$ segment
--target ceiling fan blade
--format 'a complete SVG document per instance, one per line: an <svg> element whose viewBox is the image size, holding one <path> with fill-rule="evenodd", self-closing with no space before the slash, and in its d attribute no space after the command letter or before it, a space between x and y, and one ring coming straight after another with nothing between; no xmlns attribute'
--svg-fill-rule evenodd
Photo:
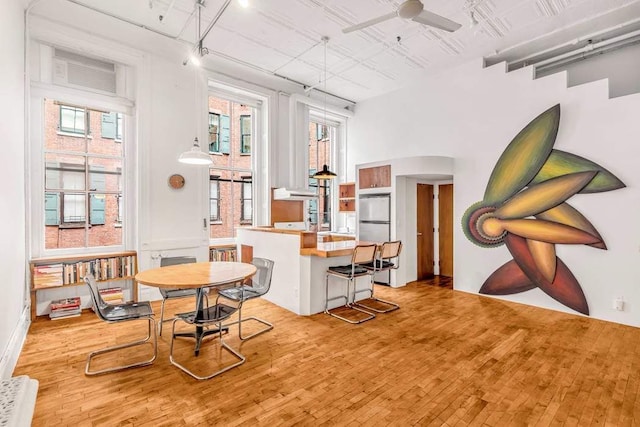
<svg viewBox="0 0 640 427"><path fill-rule="evenodd" d="M447 31L452 32L458 30L462 25L446 18L429 11L423 10L420 14L413 18L412 20L421 24L430 26Z"/></svg>
<svg viewBox="0 0 640 427"><path fill-rule="evenodd" d="M377 24L393 18L397 17L397 12L394 12L384 15L378 17L343 29L342 32L345 33L349 33L355 31Z"/></svg>

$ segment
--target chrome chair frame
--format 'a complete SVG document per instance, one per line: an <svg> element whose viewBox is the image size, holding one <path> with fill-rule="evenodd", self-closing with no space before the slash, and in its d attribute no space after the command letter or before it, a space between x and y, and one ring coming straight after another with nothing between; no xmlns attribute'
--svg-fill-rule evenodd
<svg viewBox="0 0 640 427"><path fill-rule="evenodd" d="M215 305L197 311L177 314L172 323L172 334L169 357L170 363L197 380L205 380L210 379L223 373L244 363L246 359L241 353L228 345L223 338L223 333L224 329L222 322L227 319L240 309L243 301L242 299L238 301L229 300L239 305L235 307L230 305L219 303L220 294L218 294ZM217 328L217 337L220 342L220 348L225 350L238 360L234 363L205 376L198 375L184 365L175 360L173 356L174 342L176 338L175 328L176 324L180 320L188 324L205 327L214 326Z"/></svg>
<svg viewBox="0 0 640 427"><path fill-rule="evenodd" d="M325 313L344 321L353 324L358 324L375 318L375 314L355 306L352 301L355 301L356 290L356 286L355 282L357 278L372 274L372 271L364 268L359 264L371 262L375 259L376 245L357 245L354 249L352 257L352 261L350 265L329 267L326 273L325 288ZM344 307L363 313L367 314L367 317L357 320L350 319L332 312L328 307L330 301L345 300ZM331 276L346 279L347 283L345 294L329 298L329 277ZM350 290L352 282L354 290L352 300Z"/></svg>
<svg viewBox="0 0 640 427"><path fill-rule="evenodd" d="M169 289L159 288L162 298L160 315L160 319L158 322L158 333L161 337L163 328L163 323L173 320L173 318L169 319L164 319L165 305L167 299L173 299L184 298L192 296L196 297L196 289L191 288L185 289ZM196 257L184 256L177 257L163 257L160 261L160 266L163 267L174 265L193 263L197 262Z"/></svg>
<svg viewBox="0 0 640 427"><path fill-rule="evenodd" d="M89 274L84 277L84 282L88 285L96 314L100 319L108 323L117 323L125 321L142 320L148 320L148 326L147 336L143 339L131 342L109 347L91 352L88 356L85 368L85 375L89 376L118 371L130 368L146 366L152 364L157 357L157 339L155 327L156 327L152 309L149 302L135 302L110 305L105 302L100 295L94 276ZM92 359L96 356L125 348L146 344L153 337L153 356L148 360L131 364L118 366L95 371L91 371L90 366ZM120 317L110 314L119 310L127 311L127 309L139 312L137 313L123 313ZM111 312L104 314L107 309Z"/></svg>
<svg viewBox="0 0 640 427"><path fill-rule="evenodd" d="M242 298L243 302L263 296L269 291L273 272L274 261L264 258L253 257L252 262L258 269L257 276L257 280L252 277L252 286L243 284L239 287L223 289L218 291L219 294L228 299L235 300ZM273 329L273 324L263 319L253 316L242 319L242 306L238 310L238 320L224 324L225 328L238 323L238 330L239 338L244 341L269 331ZM266 327L250 335L246 336L242 336L242 323L250 320L256 321L266 326Z"/></svg>
<svg viewBox="0 0 640 427"><path fill-rule="evenodd" d="M369 299L376 301L389 307L385 309L376 308L361 302L355 302L355 295L354 298L354 304L360 307L379 313L387 313L401 308L398 304L374 297L374 274L381 271L387 271L399 268L399 257L402 249L402 245L401 241L384 242L376 253L376 257L372 263L362 264L362 267L372 271L371 282L371 287L367 289L362 289L354 292L356 293L369 292L370 294Z"/></svg>

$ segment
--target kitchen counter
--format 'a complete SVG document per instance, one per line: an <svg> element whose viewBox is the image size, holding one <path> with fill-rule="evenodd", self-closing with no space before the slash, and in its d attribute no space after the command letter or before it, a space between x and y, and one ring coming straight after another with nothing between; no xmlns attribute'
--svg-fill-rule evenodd
<svg viewBox="0 0 640 427"><path fill-rule="evenodd" d="M327 269L331 266L350 264L354 247L360 242L353 240L347 240L327 242L318 242L317 232L275 229L268 227L243 227L237 229L237 241L239 245L250 246L254 257L261 257L273 260L274 266L270 291L264 296L266 300L300 315L308 315L323 312L325 303L325 278ZM329 293L330 297L344 291L344 282L331 278L329 285ZM357 279L358 289L368 286L369 278L365 276ZM360 297L365 298L366 293L360 293ZM340 302L334 301L336 305Z"/></svg>

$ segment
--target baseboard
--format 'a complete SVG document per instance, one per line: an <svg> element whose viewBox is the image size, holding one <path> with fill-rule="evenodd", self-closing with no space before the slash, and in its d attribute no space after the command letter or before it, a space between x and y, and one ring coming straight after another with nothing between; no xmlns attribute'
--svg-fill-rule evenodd
<svg viewBox="0 0 640 427"><path fill-rule="evenodd" d="M0 358L0 379L7 379L11 377L17 363L21 351L25 341L30 323L30 309L27 305L22 312L19 320L8 342L8 344Z"/></svg>

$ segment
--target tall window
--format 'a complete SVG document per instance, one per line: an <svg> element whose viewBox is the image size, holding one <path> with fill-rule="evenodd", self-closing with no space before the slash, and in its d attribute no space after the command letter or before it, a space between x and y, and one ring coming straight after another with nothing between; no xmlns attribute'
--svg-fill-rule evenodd
<svg viewBox="0 0 640 427"><path fill-rule="evenodd" d="M121 245L123 233L121 228L123 199L121 180L124 163L124 155L121 132L119 142L115 142L118 135L118 113L103 113L76 106L67 106L46 98L44 102L45 127L44 132L44 175L45 179L44 198L45 249L78 248ZM120 114L120 130L125 120Z"/></svg>
<svg viewBox="0 0 640 427"><path fill-rule="evenodd" d="M309 152L309 188L317 190L318 200L311 201L308 205L307 219L320 230L331 230L331 211L332 207L331 186L331 181L327 180L318 180L310 177L317 171L322 169L325 164L331 170L335 169L331 163L331 147L336 134L336 127L331 125L324 126L317 121L311 120L309 124L309 142L308 146Z"/></svg>
<svg viewBox="0 0 640 427"><path fill-rule="evenodd" d="M210 198L210 235L211 239L235 237L235 227L244 224L251 224L253 219L252 154L251 139L252 121L255 116L255 108L241 103L209 95L208 103L209 111L209 125L210 141L215 142L210 145L210 153L220 154L212 156L213 164L210 168L211 183Z"/></svg>

